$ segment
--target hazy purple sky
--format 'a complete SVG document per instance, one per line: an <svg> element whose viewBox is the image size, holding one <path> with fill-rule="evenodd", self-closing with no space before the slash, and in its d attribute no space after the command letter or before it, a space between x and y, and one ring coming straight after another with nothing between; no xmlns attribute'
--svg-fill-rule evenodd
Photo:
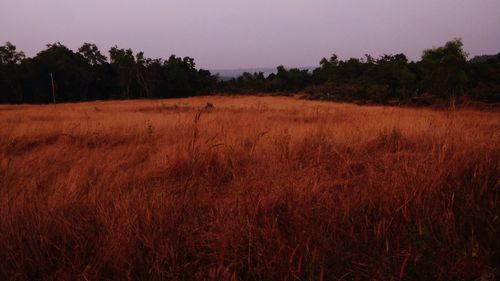
<svg viewBox="0 0 500 281"><path fill-rule="evenodd" d="M58 41L75 50L85 42L95 42L105 54L112 45L144 51L148 57L167 57L171 54L194 57L198 66L206 68L236 68L284 65L289 66L316 66L321 58L336 53L341 58L362 57L366 52L376 56L386 53L404 52L412 59L418 59L423 49L441 45L448 40L458 36L462 38L466 49L471 55L500 53L500 0L174 0L146 0L142 1L120 0L0 0L0 45L9 40L30 56L45 48L45 44Z"/></svg>

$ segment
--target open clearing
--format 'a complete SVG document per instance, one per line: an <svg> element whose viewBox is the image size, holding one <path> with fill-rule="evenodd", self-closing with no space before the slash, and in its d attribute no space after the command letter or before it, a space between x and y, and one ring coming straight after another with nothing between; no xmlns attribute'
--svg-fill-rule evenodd
<svg viewBox="0 0 500 281"><path fill-rule="evenodd" d="M498 274L500 257L500 113L467 110L443 111L316 102L282 97L231 97L212 96L182 99L99 102L35 106L0 106L0 280L84 280L113 279L159 280L360 280L373 279L463 280Z"/></svg>

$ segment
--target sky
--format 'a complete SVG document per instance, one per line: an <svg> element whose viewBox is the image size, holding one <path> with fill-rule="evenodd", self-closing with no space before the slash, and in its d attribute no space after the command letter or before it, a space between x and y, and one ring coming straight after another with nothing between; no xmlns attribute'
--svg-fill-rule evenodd
<svg viewBox="0 0 500 281"><path fill-rule="evenodd" d="M147 56L153 58L166 58L172 54L194 57L198 67L209 69L227 69L284 66L292 67L316 66L322 57L329 57L333 52L343 59L370 54L375 57L385 54L404 52L411 60L418 60L424 49L439 46L456 37L461 37L469 56L500 53L500 0L141 0L0 0L0 44L10 41L30 57L44 49L47 43L59 42L76 51L84 42L96 43L105 55L110 47L116 45L136 51L144 51Z"/></svg>

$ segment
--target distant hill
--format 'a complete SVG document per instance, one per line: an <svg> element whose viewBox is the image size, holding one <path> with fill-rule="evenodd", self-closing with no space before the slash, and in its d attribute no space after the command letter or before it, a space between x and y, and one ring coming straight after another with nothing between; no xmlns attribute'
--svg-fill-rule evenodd
<svg viewBox="0 0 500 281"><path fill-rule="evenodd" d="M490 59L494 59L498 56L500 56L500 53L496 55L482 55L476 56L469 60L470 63L477 63L484 62Z"/></svg>
<svg viewBox="0 0 500 281"><path fill-rule="evenodd" d="M276 73L276 68L267 68L264 67L260 68L252 68L230 69L211 69L210 72L215 75L215 74L219 74L220 79L223 80L230 80L231 78L235 78L240 76L244 73L246 72L251 73L257 73L262 72L266 77L273 73ZM318 67L309 66L307 67L286 67L287 71L288 70L292 68L297 68L303 70L307 70L311 72Z"/></svg>

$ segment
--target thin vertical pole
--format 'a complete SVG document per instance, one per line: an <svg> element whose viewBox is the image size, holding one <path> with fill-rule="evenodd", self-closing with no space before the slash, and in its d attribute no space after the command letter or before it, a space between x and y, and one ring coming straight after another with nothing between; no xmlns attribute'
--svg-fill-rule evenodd
<svg viewBox="0 0 500 281"><path fill-rule="evenodd" d="M53 101L54 105L56 103L55 96L55 89L54 84L53 73L51 73L49 74L51 78L52 92Z"/></svg>

